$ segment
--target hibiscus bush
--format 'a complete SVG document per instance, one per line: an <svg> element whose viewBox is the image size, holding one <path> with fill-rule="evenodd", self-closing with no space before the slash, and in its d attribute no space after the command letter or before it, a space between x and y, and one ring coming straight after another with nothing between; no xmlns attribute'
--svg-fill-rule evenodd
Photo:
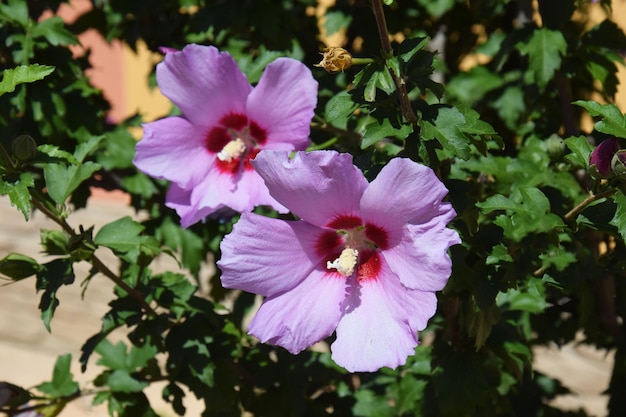
<svg viewBox="0 0 626 417"><path fill-rule="evenodd" d="M71 25L55 15L62 0L8 0L0 4L0 66L0 191L28 222L34 212L57 223L58 229L40 231L41 254L2 253L0 273L6 281L33 280L44 327L54 332L54 312L63 308L56 295L70 285L83 285L86 301L92 280L111 280L116 286L102 324L82 346L80 357L59 356L48 380L27 388L0 381L0 411L10 415L57 416L67 403L83 397L106 406L111 416L157 416L145 391L157 385L172 414L187 415L185 397L195 397L204 403L203 416L587 416L586 410L560 410L550 400L569 391L562 382L533 369L534 346L579 343L615 353L614 369L607 391L609 416L626 416L625 240L626 218L626 117L615 103L626 35L612 20L611 0L418 0L254 1L168 0L132 1L98 0ZM140 43L164 57L145 84L156 86L173 103L169 116L147 122L138 115L118 123L107 119L109 104L88 79L89 55L72 55L78 35L90 28L135 50ZM73 221L73 212L84 210L94 189L123 191L137 214L98 227ZM89 384L78 383L69 368L76 361L98 374ZM156 260L176 258L178 269L164 270ZM78 262L91 265L86 277L73 270ZM112 253L118 262L103 261L103 250Z"/></svg>

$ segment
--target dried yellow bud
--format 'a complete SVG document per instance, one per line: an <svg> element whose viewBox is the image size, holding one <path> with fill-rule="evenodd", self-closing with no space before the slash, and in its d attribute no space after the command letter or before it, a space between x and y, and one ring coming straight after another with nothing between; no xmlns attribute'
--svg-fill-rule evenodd
<svg viewBox="0 0 626 417"><path fill-rule="evenodd" d="M338 47L327 47L322 54L323 58L319 64L315 64L315 66L324 68L328 72L333 73L343 71L351 67L352 63L352 57L349 52L342 48Z"/></svg>

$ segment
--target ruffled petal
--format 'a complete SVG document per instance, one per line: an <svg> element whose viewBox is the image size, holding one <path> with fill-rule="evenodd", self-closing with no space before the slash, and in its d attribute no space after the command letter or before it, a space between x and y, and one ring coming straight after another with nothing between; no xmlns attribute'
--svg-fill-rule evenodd
<svg viewBox="0 0 626 417"><path fill-rule="evenodd" d="M169 187L166 197L166 206L175 210L181 220L181 227L186 228L202 220L208 216L216 212L219 208L211 207L198 208L192 205L191 200L192 190L186 190L173 183Z"/></svg>
<svg viewBox="0 0 626 417"><path fill-rule="evenodd" d="M321 256L315 254L314 239L322 230L302 221L286 221L269 218L251 213L243 213L230 234L226 235L221 244L222 257L217 264L222 272L221 278L223 287L234 288L266 296L271 296L288 291L304 280L321 261Z"/></svg>
<svg viewBox="0 0 626 417"><path fill-rule="evenodd" d="M309 69L303 63L287 58L279 58L267 66L258 84L249 95L247 105L247 113L250 118L267 132L267 143L263 146L267 149L284 150L294 149L303 151L309 144L310 123L314 115L314 111L317 101L317 90L318 84L314 79Z"/></svg>
<svg viewBox="0 0 626 417"><path fill-rule="evenodd" d="M206 127L213 127L223 116L233 113L245 115L247 98L252 88L232 57L228 53L220 52L214 47L190 44L181 51L167 53L163 62L157 65L157 82L161 92L179 107L185 117L189 119L193 124Z"/></svg>
<svg viewBox="0 0 626 417"><path fill-rule="evenodd" d="M443 207L441 201L449 192L431 169L405 158L394 158L385 166L364 192L361 202L361 211L366 221L372 221L388 230L396 230L404 224L428 222L432 218L450 210L450 206Z"/></svg>
<svg viewBox="0 0 626 417"><path fill-rule="evenodd" d="M417 332L424 329L429 319L436 312L436 298L435 293L406 289L384 263L377 279L365 280L359 283L358 292L352 294L336 329L337 338L331 347L332 359L339 365L351 372L372 372L384 367L395 368L406 363L408 356L412 355L418 343Z"/></svg>
<svg viewBox="0 0 626 417"><path fill-rule="evenodd" d="M289 159L289 153L284 151L264 151L259 153L251 163L264 180L269 192L275 199L301 218L310 223L321 227L325 226L338 216L354 215L360 217L359 204L362 194L368 184L364 176L352 163L352 156L331 151L297 152L293 158Z"/></svg>
<svg viewBox="0 0 626 417"><path fill-rule="evenodd" d="M214 211L226 206L238 212L250 211L259 205L267 205L272 207L280 213L288 213L287 209L272 198L263 181L255 171L249 170L242 170L235 174L220 171L216 168L209 171L200 183L195 186L191 195L191 205L198 210L210 208Z"/></svg>
<svg viewBox="0 0 626 417"><path fill-rule="evenodd" d="M143 172L155 178L166 179L177 183L182 187L188 187L202 178L206 173L215 160L215 156L206 151L204 144L203 130L195 127L182 117L168 117L163 119L143 125L144 133L143 138L136 144L136 153L133 161L136 167Z"/></svg>
<svg viewBox="0 0 626 417"><path fill-rule="evenodd" d="M382 252L390 268L399 278L406 287L424 291L438 291L444 288L451 274L452 263L447 251L451 245L462 243L457 232L445 226L449 219L445 216L433 218L430 222L417 225L405 225L402 230L402 237L400 242L394 246Z"/></svg>
<svg viewBox="0 0 626 417"><path fill-rule="evenodd" d="M313 270L311 274L290 290L265 300L249 326L249 333L258 338L261 342L281 346L294 354L298 353L317 342L332 334L341 315L340 305L345 295L346 284L344 279L340 278L335 274L329 274L320 270Z"/></svg>

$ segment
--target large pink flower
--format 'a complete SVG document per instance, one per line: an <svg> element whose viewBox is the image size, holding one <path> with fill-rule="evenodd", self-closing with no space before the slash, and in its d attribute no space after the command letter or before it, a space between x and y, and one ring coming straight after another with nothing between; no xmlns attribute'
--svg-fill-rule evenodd
<svg viewBox="0 0 626 417"><path fill-rule="evenodd" d="M164 61L157 66L157 81L162 93L175 103L183 114L179 117L169 117L144 125L144 136L137 145L134 163L142 171L151 176L172 181L165 204L175 209L181 218L181 224L185 227L224 207L239 211L247 211L258 205L269 205L282 212L287 210L270 196L262 180L254 171L249 162L261 149L282 150L303 150L309 145L309 127L317 99L317 84L308 68L299 62L288 58L280 58L268 65L256 88L251 86L230 55L210 46L188 45L181 51L167 51Z"/></svg>
<svg viewBox="0 0 626 417"><path fill-rule="evenodd" d="M251 162L264 180L272 196L300 218L296 221L286 221L245 213L221 244L222 257L219 262L224 288L237 288L267 297L249 326L249 332L264 342L279 345L293 353L297 353L336 332L336 339L331 347L333 360L350 371L373 371L385 366L394 368L405 363L418 343L417 332L423 330L436 309L436 292L445 286L451 272L451 261L447 253L448 247L461 242L457 233L445 226L456 215L451 205L441 201L448 192L431 169L407 159L398 158L391 160L370 184L352 162L352 156L331 151L299 152L291 159L286 152L263 151Z"/></svg>

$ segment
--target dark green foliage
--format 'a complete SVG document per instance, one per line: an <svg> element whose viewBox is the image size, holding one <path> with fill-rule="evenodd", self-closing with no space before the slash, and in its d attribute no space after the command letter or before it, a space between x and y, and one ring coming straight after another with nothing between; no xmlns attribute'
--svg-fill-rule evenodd
<svg viewBox="0 0 626 417"><path fill-rule="evenodd" d="M626 415L625 325L626 185L617 176L601 182L588 175L589 155L600 140L615 136L626 146L626 115L613 103L626 44L626 34L610 18L610 1L537 1L493 0L385 1L386 24L394 39L391 52L384 53L369 2L339 0L327 12L323 29L329 33L346 31L345 47L357 58L370 59L332 76L315 67L322 47L314 0L92 0L93 8L68 26L58 17L42 18L44 12L58 10L61 0L7 0L0 7L0 190L28 221L34 209L56 222L58 230L41 230L42 262L21 253L2 254L0 274L13 282L34 277L43 324L49 331L64 285L88 285L91 279L111 279L115 284L114 296L100 326L82 346L81 367L101 366L92 391L78 385L70 372L71 356L60 356L49 380L22 394L20 402L0 404L0 411L9 411L31 399L55 412L80 395L94 394L94 404L106 403L111 416L157 416L143 390L154 383L162 383L161 395L179 415L185 415L184 396L193 395L206 404L202 416L324 416L328 415L453 417L466 416L587 416L585 411L562 411L548 403L568 391L566 384L533 370L533 347L577 342L617 352L608 391L610 417ZM252 84L258 82L267 64L284 55L307 63L321 86L311 133L312 147L352 153L370 180L394 156L408 157L432 167L450 191L448 198L458 213L452 224L464 241L450 250L454 272L439 298L438 311L420 337L422 343L404 367L351 375L334 364L325 348L332 336L319 349L295 355L259 342L246 334L245 324L257 301L255 295L223 289L213 262L220 258L219 243L238 218L212 218L183 230L175 214L163 205L168 184L139 173L133 165L135 139L128 130L143 123L139 115L114 125L106 119L109 104L86 76L88 56L73 57L69 47L78 43L77 35L91 28L134 49L141 40L154 52L160 47L180 48L189 43L211 44L231 53ZM100 227L73 224L72 210L85 208L92 187L126 192L145 221L124 217ZM178 260L176 271L154 272L152 262L163 255ZM599 24L587 25L588 8L598 6L608 14ZM81 261L92 265L87 277L75 277L74 264ZM101 250L112 252L119 262L106 266L98 256ZM125 332L125 341L109 342L112 331ZM584 113L594 118L593 130L585 132Z"/></svg>

